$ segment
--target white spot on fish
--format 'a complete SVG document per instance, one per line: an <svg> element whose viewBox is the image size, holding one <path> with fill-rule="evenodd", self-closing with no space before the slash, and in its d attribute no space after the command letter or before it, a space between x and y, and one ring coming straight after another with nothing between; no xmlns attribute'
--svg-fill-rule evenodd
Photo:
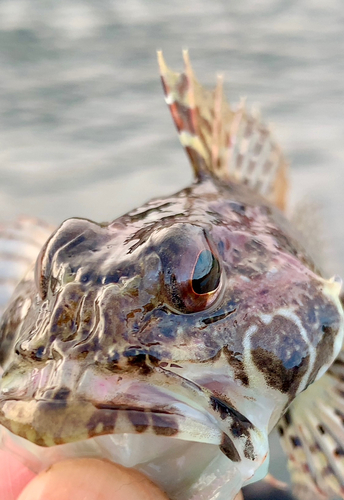
<svg viewBox="0 0 344 500"><path fill-rule="evenodd" d="M245 282L249 282L252 280L248 277L243 275L240 275L240 279Z"/></svg>
<svg viewBox="0 0 344 500"><path fill-rule="evenodd" d="M270 324L273 318L273 316L269 314L261 314L260 316L259 314L259 318L263 321L263 323L266 325Z"/></svg>

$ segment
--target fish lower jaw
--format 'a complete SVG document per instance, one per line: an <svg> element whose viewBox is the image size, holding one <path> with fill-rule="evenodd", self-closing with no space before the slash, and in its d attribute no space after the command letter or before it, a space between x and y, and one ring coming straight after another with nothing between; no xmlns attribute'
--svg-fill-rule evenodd
<svg viewBox="0 0 344 500"><path fill-rule="evenodd" d="M235 463L229 461L219 449L217 445L186 441L148 434L115 434L99 436L85 440L51 447L42 447L14 434L0 424L0 447L16 455L27 467L37 473L46 469L57 462L66 459L84 457L106 459L127 467L133 467L147 476L168 494L170 500L232 500L243 485L242 476Z"/></svg>

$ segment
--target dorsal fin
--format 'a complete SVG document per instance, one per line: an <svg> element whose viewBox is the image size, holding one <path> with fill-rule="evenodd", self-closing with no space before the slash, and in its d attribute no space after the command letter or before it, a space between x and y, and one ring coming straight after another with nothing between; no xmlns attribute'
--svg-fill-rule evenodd
<svg viewBox="0 0 344 500"><path fill-rule="evenodd" d="M185 148L192 164L196 178L200 180L205 176L213 176L225 181L233 181L246 184L281 209L285 208L287 185L286 175L287 163L279 147L274 140L268 127L262 123L258 117L247 111L243 100L236 110L231 109L223 94L222 78L218 77L217 87L213 90L208 90L201 86L196 79L189 61L188 52L183 51L185 67L184 73L176 73L168 68L162 56L162 52L158 52L158 60L167 104L168 104L182 144Z"/></svg>

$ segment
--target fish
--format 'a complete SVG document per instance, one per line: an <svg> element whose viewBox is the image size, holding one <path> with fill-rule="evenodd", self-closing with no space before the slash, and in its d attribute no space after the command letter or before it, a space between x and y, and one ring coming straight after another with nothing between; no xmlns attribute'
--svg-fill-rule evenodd
<svg viewBox="0 0 344 500"><path fill-rule="evenodd" d="M212 91L200 86L193 72L188 54L184 52L185 69L181 74L170 70L159 51L158 58L165 99L194 173L194 182L174 195L155 199L106 224L80 218L69 218L56 229L27 217L0 229L0 298L4 306L0 326L0 444L37 472L64 458L84 456L102 457L143 472L162 488L172 500L233 500L242 487L265 477L269 464L268 434L277 426L288 458L295 492L300 499L343 497L344 415L343 350L344 321L340 277L326 278L309 243L287 216L288 164L269 127L242 102L234 108L224 98L222 77Z"/></svg>

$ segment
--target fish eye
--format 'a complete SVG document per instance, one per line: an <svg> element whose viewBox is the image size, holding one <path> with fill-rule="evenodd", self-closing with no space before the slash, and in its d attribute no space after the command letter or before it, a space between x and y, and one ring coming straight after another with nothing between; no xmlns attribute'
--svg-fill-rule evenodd
<svg viewBox="0 0 344 500"><path fill-rule="evenodd" d="M191 285L194 292L199 295L207 294L213 292L218 288L220 281L221 274L220 265L218 260L210 250L202 250L198 256L195 267L193 273Z"/></svg>
<svg viewBox="0 0 344 500"><path fill-rule="evenodd" d="M220 296L222 270L216 246L208 232L197 226L181 223L165 229L155 236L155 247L161 261L160 289L162 302L174 313L185 314L190 314L206 310L213 306Z"/></svg>

